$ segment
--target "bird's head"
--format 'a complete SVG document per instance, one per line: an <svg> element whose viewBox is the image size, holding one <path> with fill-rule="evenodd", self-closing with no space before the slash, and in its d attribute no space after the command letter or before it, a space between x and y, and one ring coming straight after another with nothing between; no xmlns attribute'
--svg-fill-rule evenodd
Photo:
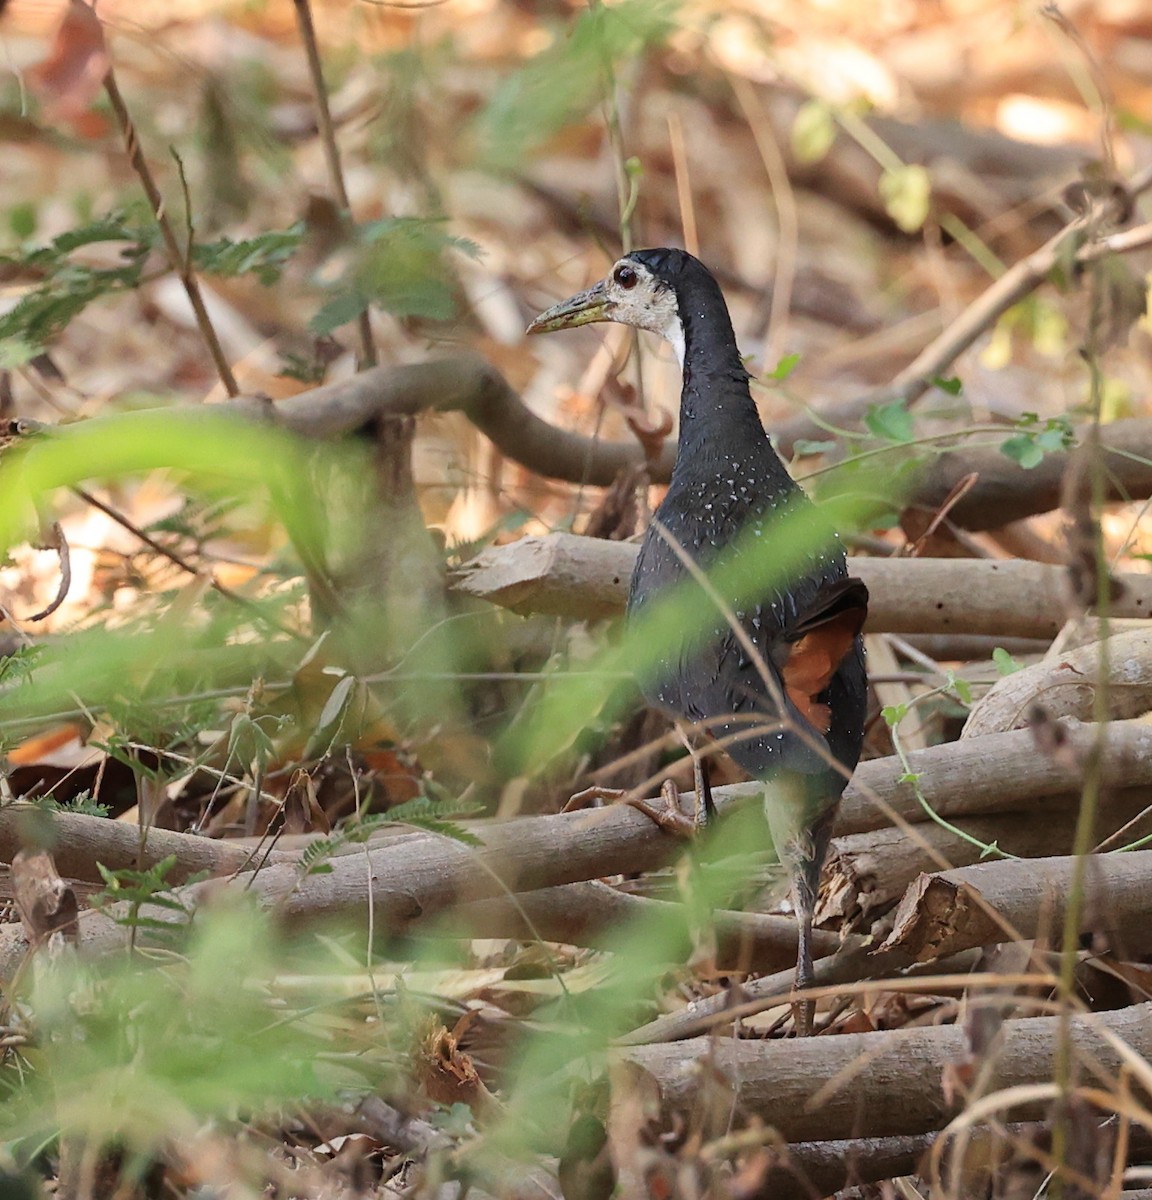
<svg viewBox="0 0 1152 1200"><path fill-rule="evenodd" d="M682 281L696 268L710 279L702 265L686 252L674 249L652 249L632 252L619 259L605 278L591 287L548 309L533 320L526 331L530 334L545 333L597 322L615 322L658 333L672 344L682 364L684 357L684 324L680 309Z"/></svg>

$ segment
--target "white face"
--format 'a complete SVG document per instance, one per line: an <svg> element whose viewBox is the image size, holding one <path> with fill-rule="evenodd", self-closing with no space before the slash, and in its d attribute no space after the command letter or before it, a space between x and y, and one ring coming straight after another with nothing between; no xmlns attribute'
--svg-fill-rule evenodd
<svg viewBox="0 0 1152 1200"><path fill-rule="evenodd" d="M529 326L528 333L543 333L595 322L612 321L657 333L671 343L683 368L685 341L675 291L640 263L625 258L618 261L606 278L592 287L540 314Z"/></svg>
<svg viewBox="0 0 1152 1200"><path fill-rule="evenodd" d="M681 367L684 361L684 334L674 290L642 265L627 259L621 259L605 281L606 313L607 319L657 333L672 344Z"/></svg>

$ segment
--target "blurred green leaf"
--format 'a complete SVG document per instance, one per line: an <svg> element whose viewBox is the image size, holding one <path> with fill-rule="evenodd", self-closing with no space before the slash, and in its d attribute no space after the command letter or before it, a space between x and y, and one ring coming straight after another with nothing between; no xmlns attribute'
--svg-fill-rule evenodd
<svg viewBox="0 0 1152 1200"><path fill-rule="evenodd" d="M877 437L889 442L902 443L910 442L914 436L914 425L912 416L903 400L896 400L883 405L873 405L865 416L865 423L869 431Z"/></svg>
<svg viewBox="0 0 1152 1200"><path fill-rule="evenodd" d="M359 230L360 245L355 256L355 267L334 287L332 297L309 323L312 331L322 336L357 318L372 303L399 318L414 317L445 321L455 316L457 284L446 252L452 250L475 256L480 252L473 242L447 234L443 221L414 218L395 218L372 223Z"/></svg>
<svg viewBox="0 0 1152 1200"><path fill-rule="evenodd" d="M906 233L914 233L922 227L930 211L931 191L931 180L928 171L920 165L907 165L884 171L880 180L880 193L885 203L886 210L900 229Z"/></svg>
<svg viewBox="0 0 1152 1200"><path fill-rule="evenodd" d="M193 262L201 270L207 273L225 276L253 275L266 286L277 282L284 266L299 247L304 235L304 226L302 222L283 230L271 230L251 238L235 240L223 238L215 242L196 244L193 249Z"/></svg>
<svg viewBox="0 0 1152 1200"><path fill-rule="evenodd" d="M805 102L798 110L791 130L791 141L794 155L802 163L812 164L820 161L831 148L836 138L837 126L833 109L827 102L819 99L812 99Z"/></svg>
<svg viewBox="0 0 1152 1200"><path fill-rule="evenodd" d="M961 379L957 377L950 377L934 376L931 381L934 386L949 395L956 396L962 394L963 386Z"/></svg>
<svg viewBox="0 0 1152 1200"><path fill-rule="evenodd" d="M611 6L598 4L583 11L567 32L557 33L554 43L504 80L478 118L475 129L481 160L492 170L517 170L544 142L607 97L613 71L668 35L679 4L674 0L627 0Z"/></svg>
<svg viewBox="0 0 1152 1200"><path fill-rule="evenodd" d="M995 647L992 653L992 660L1000 676L1007 676L1023 669L1023 664L1014 658L1008 651L1001 647Z"/></svg>
<svg viewBox="0 0 1152 1200"><path fill-rule="evenodd" d="M47 1130L89 1139L94 1149L114 1144L127 1154L155 1152L181 1129L189 1134L206 1117L228 1124L240 1112L273 1114L280 1105L333 1096L341 1078L323 1062L331 1040L325 1025L308 1015L307 1002L297 994L290 1005L271 1003L275 977L273 955L279 944L269 921L253 904L229 904L222 895L210 910L199 912L186 961L171 960L165 968L146 966L140 958L118 958L96 965L59 959L50 971L36 972L34 991L25 1003L37 1029L36 1069L10 1079L5 1105L0 1106L0 1136L9 1139L41 1135Z"/></svg>
<svg viewBox="0 0 1152 1200"><path fill-rule="evenodd" d="M1005 440L1000 447L1001 453L1015 461L1024 469L1032 469L1044 460L1044 449L1038 444L1035 437L1025 434L1019 434Z"/></svg>
<svg viewBox="0 0 1152 1200"><path fill-rule="evenodd" d="M793 372L801 360L801 356L798 352L783 356L774 369L763 376L764 380L782 381L788 378Z"/></svg>
<svg viewBox="0 0 1152 1200"><path fill-rule="evenodd" d="M821 455L835 450L839 444L833 439L824 440L796 439L793 444L793 451L795 456Z"/></svg>

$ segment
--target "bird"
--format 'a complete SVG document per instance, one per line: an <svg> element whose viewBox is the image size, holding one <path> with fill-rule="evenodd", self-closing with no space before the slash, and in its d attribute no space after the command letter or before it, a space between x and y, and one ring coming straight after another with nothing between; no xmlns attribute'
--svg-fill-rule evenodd
<svg viewBox="0 0 1152 1200"><path fill-rule="evenodd" d="M867 707L867 684L862 633L869 597L864 582L849 575L842 543L834 534L810 551L789 578L756 594L712 595L705 628L676 634L658 649L656 667L641 683L646 699L684 727L706 731L745 772L764 784L764 811L777 854L788 871L799 933L795 986L801 992L814 984L811 945L813 914L821 871L842 792L861 755ZM789 474L760 421L723 292L703 262L679 248L654 248L628 252L602 281L536 316L527 332L546 333L596 322L614 322L657 333L672 345L682 372L677 453L668 488L644 535L630 585L626 619L632 622L663 596L736 554L773 555L773 534L784 514L812 514L812 502ZM706 759L693 754L699 804L705 824L714 816ZM794 1005L796 1033L813 1031L814 1003L802 998Z"/></svg>

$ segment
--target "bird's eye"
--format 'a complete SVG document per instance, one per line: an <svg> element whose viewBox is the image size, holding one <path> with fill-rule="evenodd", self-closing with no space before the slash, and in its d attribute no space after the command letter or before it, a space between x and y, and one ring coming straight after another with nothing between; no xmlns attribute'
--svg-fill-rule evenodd
<svg viewBox="0 0 1152 1200"><path fill-rule="evenodd" d="M620 265L614 270L613 275L615 282L625 289L630 289L636 286L638 280L638 276L635 270L631 267L627 265Z"/></svg>

